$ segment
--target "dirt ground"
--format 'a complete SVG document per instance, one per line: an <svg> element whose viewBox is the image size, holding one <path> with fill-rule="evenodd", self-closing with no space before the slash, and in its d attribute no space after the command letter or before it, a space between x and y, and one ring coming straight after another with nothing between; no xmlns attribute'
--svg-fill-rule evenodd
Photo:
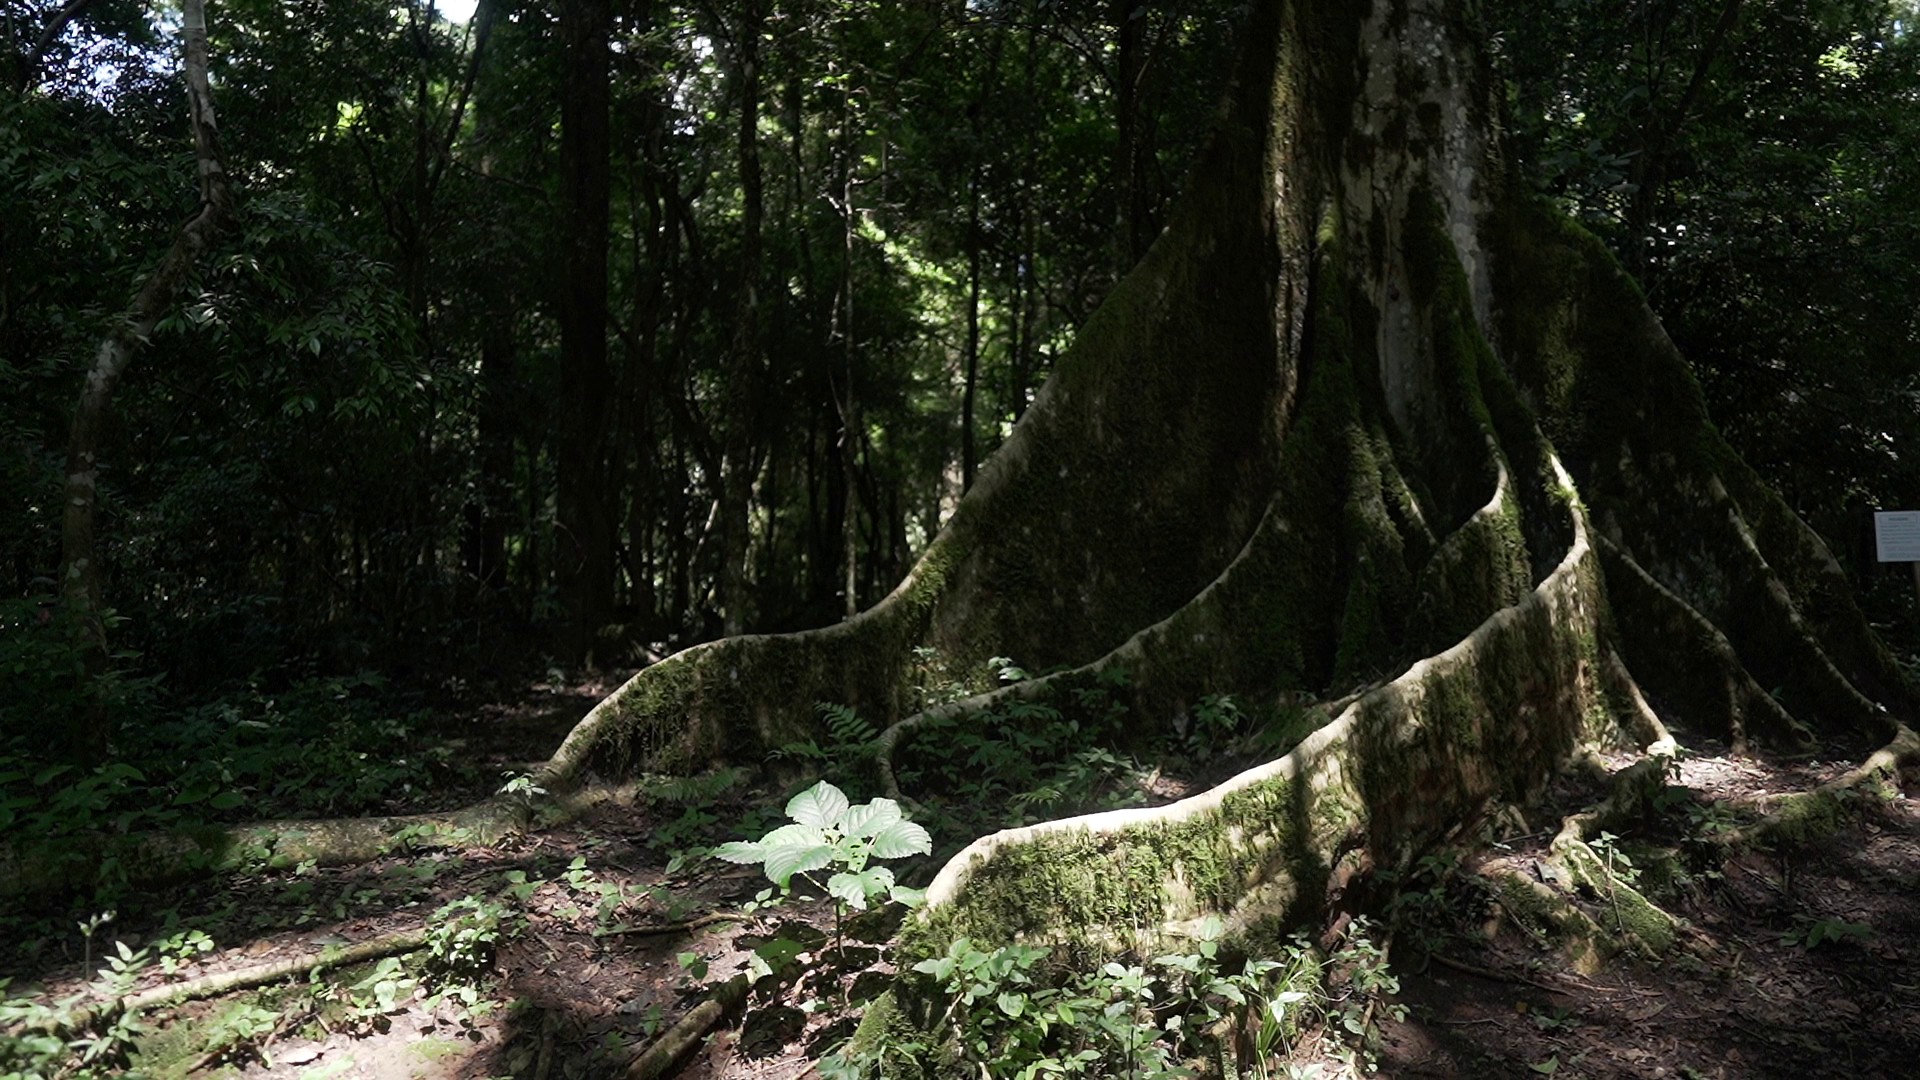
<svg viewBox="0 0 1920 1080"><path fill-rule="evenodd" d="M754 946L779 936L802 943L800 982L789 973L760 980L746 1004L717 1027L678 1074L696 1080L792 1080L848 1033L858 1005L885 984L885 922L855 924L835 952L831 909L818 902L743 912L765 883L757 868L704 860L673 866L674 849L759 834L776 793L744 779L720 794L675 800L664 790L602 805L580 821L490 849L400 855L350 869L257 875L144 895L86 944L69 916L47 919L43 936L0 942L0 973L52 1000L82 991L86 972L116 940L136 950L183 926L204 930L216 947L178 966L171 980L270 963L425 925L447 901L474 896L524 913L524 928L508 927L468 1000L403 980L388 1009L375 1000L382 971L375 963L150 1014L137 1066L161 1077L581 1080L618 1074L716 985L745 969ZM1712 857L1711 834L1735 816L1730 807L1830 780L1859 759L1850 747L1830 761L1734 759L1706 744L1682 761L1672 811L1642 835L1617 839L1619 856L1687 927L1675 952L1654 960L1618 959L1590 978L1572 973L1551 950L1495 917L1468 864L1427 887L1436 907L1395 932L1393 959L1405 1018L1382 1014L1371 1056L1380 1076L1765 1077L1920 1076L1920 978L1905 966L1920 950L1920 807L1904 791L1867 805L1840 831L1803 850ZM494 709L485 726L508 734L480 753L505 768L550 746L602 687L553 687ZM1592 799L1592 789L1569 781L1537 815L1538 831L1506 840L1488 854L1523 867L1539 857L1556 817ZM1302 1043L1330 1078L1365 1068L1366 1052L1326 1040ZM1680 870L1655 883L1643 851L1665 851ZM257 1011L243 1038L215 1037L246 1006ZM1596 919L1607 918L1605 898L1586 899ZM926 859L902 876L930 875ZM166 980L149 968L140 987Z"/></svg>
<svg viewBox="0 0 1920 1080"><path fill-rule="evenodd" d="M1387 1076L1748 1077L1904 1077L1920 1075L1920 976L1905 966L1920 950L1920 808L1910 784L1895 799L1865 806L1856 821L1804 850L1742 853L1670 891L1669 909L1688 920L1681 950L1654 962L1619 960L1591 978L1574 975L1522 936L1504 931L1489 942L1443 944L1425 961L1409 959L1401 978L1406 1021L1386 1021L1379 1070ZM1771 763L1702 755L1682 762L1679 783L1724 805L1814 786L1844 771L1852 762ZM1518 845L1508 858L1526 860L1542 841ZM1682 837L1654 835L1654 842L1682 842Z"/></svg>

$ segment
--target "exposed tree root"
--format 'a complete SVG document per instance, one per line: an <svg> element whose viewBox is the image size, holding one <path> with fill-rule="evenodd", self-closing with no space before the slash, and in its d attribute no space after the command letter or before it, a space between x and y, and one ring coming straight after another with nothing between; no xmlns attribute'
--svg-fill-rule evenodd
<svg viewBox="0 0 1920 1080"><path fill-rule="evenodd" d="M1734 754L1747 753L1751 733L1793 752L1812 744L1812 734L1752 677L1729 640L1712 622L1659 582L1622 549L1602 536L1597 542L1607 573L1609 594L1619 618L1632 620L1638 632L1627 635L1639 679L1685 710L1697 725L1717 727L1726 735Z"/></svg>
<svg viewBox="0 0 1920 1080"><path fill-rule="evenodd" d="M1462 973L1489 980L1531 986L1556 995L1568 995L1572 992L1541 981L1512 973L1504 973L1455 959L1444 954L1430 952L1425 955L1429 961Z"/></svg>
<svg viewBox="0 0 1920 1080"><path fill-rule="evenodd" d="M1207 914L1220 914L1240 932L1314 903L1341 851L1364 845L1388 863L1405 858L1464 814L1503 792L1524 798L1571 753L1587 710L1598 703L1597 675L1581 641L1596 610L1592 556L1575 510L1574 542L1556 569L1521 604L1498 611L1463 641L1360 699L1278 761L1247 771L1208 792L1164 807L1117 811L1009 830L977 841L947 864L929 888L927 909L941 937L965 933L991 938L1017 932L1032 936L1099 934L1105 926L1127 928L1142 948L1165 936L1181 936ZM1493 744L1508 748L1497 762L1475 749Z"/></svg>
<svg viewBox="0 0 1920 1080"><path fill-rule="evenodd" d="M149 883L256 867L287 869L309 862L320 865L343 865L368 861L406 846L431 847L494 842L521 827L520 808L495 799L456 813L327 820L266 822L227 827L209 826L181 832L123 837L74 838L56 849L17 844L0 847L0 897L32 896L88 888L96 883L103 867L111 867L116 879L128 883Z"/></svg>
<svg viewBox="0 0 1920 1080"><path fill-rule="evenodd" d="M94 836L63 839L60 845L0 844L0 900L82 891L101 883L105 871L115 884L154 884L212 874L256 870L289 870L308 863L317 866L359 865L398 852L493 845L536 826L551 827L574 819L592 807L609 801L631 802L632 786L576 783L530 803L517 796L497 796L463 809L441 813L355 818L271 821L229 826L210 825L184 831L116 837Z"/></svg>
<svg viewBox="0 0 1920 1080"><path fill-rule="evenodd" d="M1846 822L1854 807L1872 789L1890 779L1897 780L1900 770L1920 764L1920 735L1901 723L1891 741L1849 772L1810 791L1781 795L1765 800L1762 817L1748 825L1725 832L1716 839L1728 849L1767 843L1802 844L1832 832Z"/></svg>
<svg viewBox="0 0 1920 1080"><path fill-rule="evenodd" d="M327 948L318 953L232 971L216 973L127 995L106 1003L76 1011L71 1021L75 1028L84 1028L106 1015L139 1012L151 1008L220 996L228 993L270 985L289 978L302 977L323 969L349 966L376 959L418 951L427 945L428 928L418 928L391 933L349 945Z"/></svg>
<svg viewBox="0 0 1920 1080"><path fill-rule="evenodd" d="M708 998L691 1010L657 1039L630 1064L624 1075L625 1080L658 1080L673 1073L684 1059L696 1049L701 1039L713 1028L744 1005L749 987L746 974L737 975L716 987Z"/></svg>

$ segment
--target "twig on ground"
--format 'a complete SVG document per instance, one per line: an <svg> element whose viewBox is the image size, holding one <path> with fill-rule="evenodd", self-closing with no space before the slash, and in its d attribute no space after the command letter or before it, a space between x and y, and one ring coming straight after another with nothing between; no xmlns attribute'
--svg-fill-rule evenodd
<svg viewBox="0 0 1920 1080"><path fill-rule="evenodd" d="M714 912L693 919L670 923L625 927L607 931L605 936L632 935L640 936L663 935L688 932L721 922L746 921L750 916L736 912Z"/></svg>
<svg viewBox="0 0 1920 1080"><path fill-rule="evenodd" d="M75 1028L84 1027L108 1013L135 1012L156 1006L214 997L235 991L268 985L286 978L306 975L321 968L345 966L419 950L426 945L428 931L423 927L393 933L341 947L330 947L317 953L254 967L216 973L179 983L159 986L78 1011L71 1023Z"/></svg>
<svg viewBox="0 0 1920 1080"><path fill-rule="evenodd" d="M1427 955L1431 961L1460 972L1491 980L1528 985L1550 993L1566 996L1574 996L1572 992L1525 976L1501 972L1460 961L1436 952L1431 952Z"/></svg>
<svg viewBox="0 0 1920 1080"><path fill-rule="evenodd" d="M669 1075L709 1031L745 1003L748 987L746 974L737 975L716 987L711 996L684 1016L650 1045L627 1069L624 1080L656 1080Z"/></svg>

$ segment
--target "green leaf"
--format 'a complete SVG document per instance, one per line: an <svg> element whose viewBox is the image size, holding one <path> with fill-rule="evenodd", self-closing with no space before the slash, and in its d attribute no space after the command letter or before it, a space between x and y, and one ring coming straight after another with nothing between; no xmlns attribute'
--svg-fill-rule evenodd
<svg viewBox="0 0 1920 1080"><path fill-rule="evenodd" d="M766 857L766 852L762 843L754 842L734 841L722 844L712 850L712 856L726 862L738 864L760 864Z"/></svg>
<svg viewBox="0 0 1920 1080"><path fill-rule="evenodd" d="M1017 1019L1024 1013L1027 1002L1025 997L1017 994L1003 992L997 996L997 1003L999 1007L1008 1017Z"/></svg>
<svg viewBox="0 0 1920 1080"><path fill-rule="evenodd" d="M822 828L835 827L850 808L850 802L842 791L826 781L821 781L812 787L796 795L790 800L785 809L787 816L797 822Z"/></svg>
<svg viewBox="0 0 1920 1080"><path fill-rule="evenodd" d="M791 846L774 847L768 850L764 863L764 870L768 879L783 887L787 886L794 874L814 871L830 865L837 850L829 845L818 845L813 847Z"/></svg>
<svg viewBox="0 0 1920 1080"><path fill-rule="evenodd" d="M840 828L846 835L866 839L874 837L879 832L904 819L899 806L893 800L878 798L867 803L850 808L845 814Z"/></svg>
<svg viewBox="0 0 1920 1080"><path fill-rule="evenodd" d="M1529 1065L1531 1071L1538 1074L1550 1076L1557 1072L1559 1065L1557 1054L1542 1062Z"/></svg>
<svg viewBox="0 0 1920 1080"><path fill-rule="evenodd" d="M778 971L783 969L802 953L806 951L806 946L795 940L783 937L777 937L763 943L754 949L754 954L767 962L773 971Z"/></svg>
<svg viewBox="0 0 1920 1080"><path fill-rule="evenodd" d="M956 960L950 956L922 960L914 965L913 970L917 972L930 975L938 981L944 983L950 978L956 968Z"/></svg>
<svg viewBox="0 0 1920 1080"><path fill-rule="evenodd" d="M208 803L209 807L215 810L226 810L234 808L245 802L245 797L238 792L230 791L225 791L214 796Z"/></svg>
<svg viewBox="0 0 1920 1080"><path fill-rule="evenodd" d="M704 979L709 969L708 961L698 953L689 951L677 954L676 959L678 964L695 980Z"/></svg>
<svg viewBox="0 0 1920 1080"><path fill-rule="evenodd" d="M872 856L879 858L897 858L918 854L930 854L932 850L931 838L927 830L915 823L903 820L888 825L877 832L872 839Z"/></svg>
<svg viewBox="0 0 1920 1080"><path fill-rule="evenodd" d="M833 875L827 882L827 891L856 909L866 910L870 898L885 892L894 884L894 877L891 871L884 867L875 867L856 873L841 873Z"/></svg>
<svg viewBox="0 0 1920 1080"><path fill-rule="evenodd" d="M779 847L811 847L827 843L825 831L812 825L790 824L776 829L763 836L759 843L762 848L769 850Z"/></svg>

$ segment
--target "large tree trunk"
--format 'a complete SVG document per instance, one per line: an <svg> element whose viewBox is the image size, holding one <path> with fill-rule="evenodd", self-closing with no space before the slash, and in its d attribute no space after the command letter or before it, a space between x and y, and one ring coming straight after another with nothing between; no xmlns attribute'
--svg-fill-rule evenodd
<svg viewBox="0 0 1920 1080"><path fill-rule="evenodd" d="M806 634L728 639L687 651L639 674L577 727L549 768L556 783L593 761L682 768L720 757L746 760L811 731L811 702L847 702L878 721L901 720L888 745L910 739L909 650L931 644L958 667L998 654L1061 672L996 693L1066 702L1105 668L1127 668L1133 721L1144 732L1172 726L1202 695L1229 692L1250 703L1344 699L1347 704L1285 757L1175 805L1050 823L981 839L939 874L917 942L1026 935L1085 941L1116 925L1148 940L1218 913L1240 928L1312 912L1354 867L1399 865L1491 802L1526 802L1584 746L1655 744L1665 735L1646 698L1697 731L1796 743L1811 722L1892 734L1912 691L1863 621L1824 545L1733 454L1708 422L1695 383L1636 289L1601 245L1509 182L1494 124L1495 100L1467 3L1276 1L1259 7L1222 130L1163 236L1108 299L939 537L894 594L850 622ZM992 706L991 693L945 710L960 716Z"/></svg>

